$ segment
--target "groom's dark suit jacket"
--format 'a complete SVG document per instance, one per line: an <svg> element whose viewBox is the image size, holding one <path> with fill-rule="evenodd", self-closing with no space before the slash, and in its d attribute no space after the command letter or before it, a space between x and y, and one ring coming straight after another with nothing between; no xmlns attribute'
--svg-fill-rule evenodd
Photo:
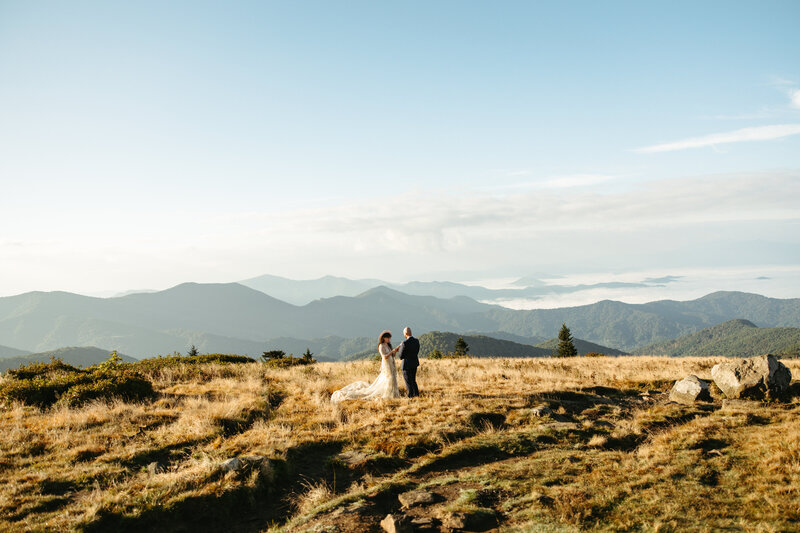
<svg viewBox="0 0 800 533"><path fill-rule="evenodd" d="M401 368L403 370L413 369L419 367L419 361L418 356L420 348L419 341L412 336L401 342L399 353L399 357L402 361Z"/></svg>

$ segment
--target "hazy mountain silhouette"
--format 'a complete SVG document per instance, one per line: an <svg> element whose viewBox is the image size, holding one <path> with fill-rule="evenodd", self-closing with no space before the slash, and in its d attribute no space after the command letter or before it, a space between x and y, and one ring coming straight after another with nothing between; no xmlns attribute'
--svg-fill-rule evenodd
<svg viewBox="0 0 800 533"><path fill-rule="evenodd" d="M636 288L661 285L672 280L668 277L640 282L607 282L577 285L553 285L531 278L523 278L515 282L516 287L507 289L490 289L485 287L444 281L393 283L375 279L352 280L340 277L328 276L312 280L295 280L269 275L265 275L239 282L241 284L295 305L304 305L318 299L329 298L337 296L356 296L372 288L383 286L409 295L420 296L430 296L446 299L463 296L482 301L498 301L506 299L536 299L544 295L564 294L599 288Z"/></svg>
<svg viewBox="0 0 800 533"><path fill-rule="evenodd" d="M411 295L386 287L376 287L353 297L322 298L303 306L292 305L240 284L207 284L185 283L164 291L111 298L96 298L61 292L34 292L0 299L0 343L36 353L64 346L102 346L138 357L186 351L192 343L202 352L232 352L256 355L275 346L266 344L272 339L292 339L295 347L305 349L306 339L365 337L368 348L380 330L390 327L398 336L402 327L409 324L418 336L429 331L499 332L527 339L551 339L565 321L577 338L624 351L689 334L734 318L744 318L764 327L800 326L800 299L783 300L736 292L719 292L690 302L662 301L636 305L609 301L579 307L522 311L484 304L463 296L448 299ZM343 340L328 344L326 357L340 357L358 346L358 342L342 349ZM321 340L315 348L327 346Z"/></svg>
<svg viewBox="0 0 800 533"><path fill-rule="evenodd" d="M101 363L109 359L110 355L110 350L101 349L96 347L65 347L50 351L17 356L0 359L0 372L4 372L5 370L36 362L48 362L52 358L57 358L71 365L82 367L86 367ZM124 362L133 362L137 360L123 354L118 354Z"/></svg>
<svg viewBox="0 0 800 533"><path fill-rule="evenodd" d="M19 349L6 346L0 345L0 359L4 358L30 354L29 351Z"/></svg>
<svg viewBox="0 0 800 533"><path fill-rule="evenodd" d="M253 278L244 280L239 283L294 305L303 305L318 299L339 296L356 296L370 289L388 283L380 280L351 280L346 278L331 276L325 276L319 279L307 280L295 280L269 275L263 275Z"/></svg>

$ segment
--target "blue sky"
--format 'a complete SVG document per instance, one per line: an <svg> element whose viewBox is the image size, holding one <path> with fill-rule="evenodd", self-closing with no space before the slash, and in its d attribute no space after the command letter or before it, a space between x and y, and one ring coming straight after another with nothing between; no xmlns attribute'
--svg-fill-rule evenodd
<svg viewBox="0 0 800 533"><path fill-rule="evenodd" d="M232 281L265 273L304 278L329 274L397 280L446 278L467 280L544 273L594 272L599 276L627 271L800 265L800 2L36 2L0 1L0 295L39 289L99 293L136 288L163 288L182 281Z"/></svg>

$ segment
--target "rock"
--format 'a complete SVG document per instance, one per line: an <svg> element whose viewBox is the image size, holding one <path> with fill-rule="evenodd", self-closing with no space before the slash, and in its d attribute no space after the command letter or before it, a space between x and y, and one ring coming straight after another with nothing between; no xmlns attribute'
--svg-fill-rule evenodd
<svg viewBox="0 0 800 533"><path fill-rule="evenodd" d="M670 392L669 399L675 402L685 404L692 404L698 401L711 401L708 384L694 375L690 375L676 382Z"/></svg>
<svg viewBox="0 0 800 533"><path fill-rule="evenodd" d="M497 526L497 520L494 511L490 509L479 508L473 511L448 513L442 520L442 525L447 528L469 531L485 531L493 528Z"/></svg>
<svg viewBox="0 0 800 533"><path fill-rule="evenodd" d="M768 396L772 398L778 397L788 392L791 379L791 371L773 355L768 354L756 357L717 364L712 368L711 373L717 387L729 398L739 398L762 399Z"/></svg>
<svg viewBox="0 0 800 533"><path fill-rule="evenodd" d="M147 471L151 476L163 473L166 471L166 466L159 462L155 461L147 464Z"/></svg>
<svg viewBox="0 0 800 533"><path fill-rule="evenodd" d="M388 533L412 533L413 529L406 516L396 516L392 514L388 514L380 523L381 527Z"/></svg>
<svg viewBox="0 0 800 533"><path fill-rule="evenodd" d="M270 478L275 474L269 458L261 456L243 456L229 459L222 462L219 466L219 471L227 474L231 473L238 474L248 469L254 469L258 468L261 472L261 476L272 479Z"/></svg>
<svg viewBox="0 0 800 533"><path fill-rule="evenodd" d="M544 405L540 405L531 409L531 414L536 417L541 417L548 416L552 414L552 410L548 406Z"/></svg>
<svg viewBox="0 0 800 533"><path fill-rule="evenodd" d="M220 464L220 470L227 472L234 472L238 471L242 469L244 465L243 461L240 458L236 457L227 460Z"/></svg>
<svg viewBox="0 0 800 533"><path fill-rule="evenodd" d="M424 490L413 490L399 495L398 498L401 504L405 509L419 505L427 505L435 502L435 494Z"/></svg>
<svg viewBox="0 0 800 533"><path fill-rule="evenodd" d="M412 519L410 523L413 528L418 529L429 529L435 527L435 522L433 518L427 517L419 517Z"/></svg>
<svg viewBox="0 0 800 533"><path fill-rule="evenodd" d="M350 451L343 452L337 455L337 458L349 466L355 466L364 463L370 456L369 454L359 451L352 450Z"/></svg>

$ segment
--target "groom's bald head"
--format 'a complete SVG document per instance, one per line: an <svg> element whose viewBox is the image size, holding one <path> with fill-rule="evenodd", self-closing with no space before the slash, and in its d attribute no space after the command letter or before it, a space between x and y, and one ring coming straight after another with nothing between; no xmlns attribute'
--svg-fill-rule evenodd
<svg viewBox="0 0 800 533"><path fill-rule="evenodd" d="M412 335L411 329L409 327L405 327L403 331L404 336L407 337L411 337Z"/></svg>

